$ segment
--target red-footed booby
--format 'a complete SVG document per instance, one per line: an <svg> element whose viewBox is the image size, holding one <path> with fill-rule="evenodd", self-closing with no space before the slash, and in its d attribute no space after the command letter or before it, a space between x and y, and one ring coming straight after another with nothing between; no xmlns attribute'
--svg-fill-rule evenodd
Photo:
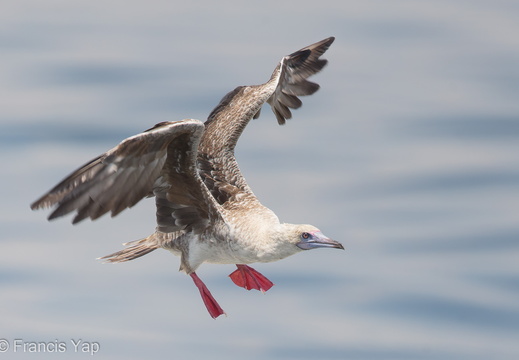
<svg viewBox="0 0 519 360"><path fill-rule="evenodd" d="M225 313L195 271L202 263L237 264L237 269L230 276L234 283L248 290L255 289L265 292L273 286L272 282L246 264L277 261L301 251L319 248L331 248L344 249L341 243L328 238L315 226L281 223L273 211L261 204L247 184L239 169L233 151L240 135L251 119L257 118L264 103L269 103L280 125L292 116L289 108L298 109L302 103L297 96L312 95L320 86L306 79L321 70L328 61L319 58L335 40L330 37L282 58L268 81L262 85L238 87L226 95L211 113L205 123L192 119L160 123L140 134L127 138L117 146L79 168L31 205L32 210L55 206L48 220L75 212L73 224L87 218L94 220L110 211L113 217L146 197L154 196L156 201L157 228L155 232L146 238L128 243L124 249L100 259L115 263L132 260L161 247L180 257L180 270L191 276L211 317L216 318Z"/></svg>

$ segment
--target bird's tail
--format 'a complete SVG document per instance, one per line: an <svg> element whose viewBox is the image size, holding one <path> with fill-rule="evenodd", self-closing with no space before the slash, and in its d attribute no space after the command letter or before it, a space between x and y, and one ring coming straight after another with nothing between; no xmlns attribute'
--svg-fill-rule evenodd
<svg viewBox="0 0 519 360"><path fill-rule="evenodd" d="M132 260L138 258L151 252L160 247L158 243L155 238L154 233L146 238L133 241L123 244L126 248L117 252L98 258L99 260L103 260L108 263L113 263L124 262Z"/></svg>

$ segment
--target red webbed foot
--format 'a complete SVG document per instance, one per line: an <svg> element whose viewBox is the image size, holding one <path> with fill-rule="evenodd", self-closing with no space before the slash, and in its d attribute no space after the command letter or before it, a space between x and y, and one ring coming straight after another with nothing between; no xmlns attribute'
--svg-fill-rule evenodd
<svg viewBox="0 0 519 360"><path fill-rule="evenodd" d="M243 264L236 264L238 269L233 272L229 276L234 283L238 286L242 287L248 290L255 289L264 292L268 291L274 284L268 279L260 273L248 266Z"/></svg>
<svg viewBox="0 0 519 360"><path fill-rule="evenodd" d="M215 319L219 316L225 313L214 298L206 286L194 271L190 274L189 274L192 278L195 284L199 290L203 301L211 317Z"/></svg>

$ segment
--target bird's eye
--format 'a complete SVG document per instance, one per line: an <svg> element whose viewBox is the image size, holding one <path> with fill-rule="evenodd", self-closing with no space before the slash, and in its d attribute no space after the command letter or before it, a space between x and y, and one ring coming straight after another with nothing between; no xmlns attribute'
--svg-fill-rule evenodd
<svg viewBox="0 0 519 360"><path fill-rule="evenodd" d="M303 240L304 238L305 240L310 238L310 234L307 232L303 232L301 236Z"/></svg>

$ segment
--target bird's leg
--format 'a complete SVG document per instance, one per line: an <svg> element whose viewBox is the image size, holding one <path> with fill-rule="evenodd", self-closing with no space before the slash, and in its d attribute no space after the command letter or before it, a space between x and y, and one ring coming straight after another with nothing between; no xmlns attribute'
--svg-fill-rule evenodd
<svg viewBox="0 0 519 360"><path fill-rule="evenodd" d="M264 292L268 291L274 284L268 279L260 273L248 266L243 264L236 264L238 269L229 275L231 279L235 284L248 290L255 289Z"/></svg>
<svg viewBox="0 0 519 360"><path fill-rule="evenodd" d="M219 316L225 313L214 298L206 286L198 276L195 272L189 274L193 280L195 284L199 290L203 301L208 311L213 319L215 319Z"/></svg>

